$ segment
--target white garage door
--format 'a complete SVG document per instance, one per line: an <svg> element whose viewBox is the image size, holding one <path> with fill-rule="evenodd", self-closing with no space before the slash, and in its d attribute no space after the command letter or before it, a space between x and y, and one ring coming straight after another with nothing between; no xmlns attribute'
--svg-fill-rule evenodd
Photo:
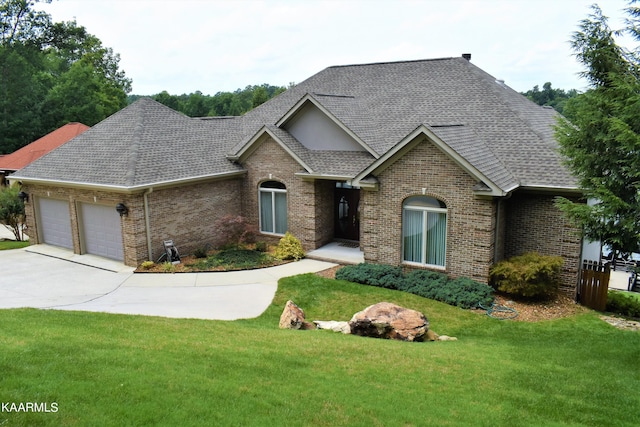
<svg viewBox="0 0 640 427"><path fill-rule="evenodd" d="M38 208L40 223L40 231L43 242L52 245L73 249L73 244L71 230L71 225L68 201L43 198L38 198Z"/></svg>
<svg viewBox="0 0 640 427"><path fill-rule="evenodd" d="M123 246L120 217L114 206L109 206L82 203L80 204L82 239L84 243L84 252L122 261L124 259Z"/></svg>

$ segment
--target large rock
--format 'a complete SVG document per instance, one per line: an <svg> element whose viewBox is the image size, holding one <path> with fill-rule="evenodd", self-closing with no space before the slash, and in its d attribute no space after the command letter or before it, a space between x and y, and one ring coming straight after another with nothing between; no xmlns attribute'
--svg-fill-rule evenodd
<svg viewBox="0 0 640 427"><path fill-rule="evenodd" d="M296 330L301 329L305 330L310 329L315 329L315 325L313 323L305 321L305 316L304 311L300 308L293 302L290 299L286 304L280 319L279 323L279 327L285 329L292 329Z"/></svg>
<svg viewBox="0 0 640 427"><path fill-rule="evenodd" d="M427 318L421 313L417 311L386 302L382 302L366 308L362 311L355 314L349 323L351 334L369 337L400 340L405 341L424 341L429 325Z"/></svg>

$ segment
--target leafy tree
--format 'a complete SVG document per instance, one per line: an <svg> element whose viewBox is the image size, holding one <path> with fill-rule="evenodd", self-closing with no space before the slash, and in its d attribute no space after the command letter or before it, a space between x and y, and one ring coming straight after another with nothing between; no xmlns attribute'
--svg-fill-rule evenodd
<svg viewBox="0 0 640 427"><path fill-rule="evenodd" d="M9 187L4 187L0 188L0 223L3 225L13 233L17 241L22 241L24 238L22 227L25 221L25 211L23 202L18 196L20 189L16 186Z"/></svg>
<svg viewBox="0 0 640 427"><path fill-rule="evenodd" d="M561 89L556 89L552 88L552 84L549 82L545 82L541 91L538 85L535 85L532 90L521 93L526 97L539 105L552 107L557 111L562 114L564 109L564 106L568 99L572 98L578 95L578 92L575 88L568 91Z"/></svg>
<svg viewBox="0 0 640 427"><path fill-rule="evenodd" d="M558 204L583 231L586 237L610 245L615 251L638 252L640 237L640 63L638 53L627 51L616 44L615 37L622 33L611 30L599 7L592 6L593 13L580 23L580 30L575 33L572 40L572 46L577 58L587 69L581 74L590 82L590 90L570 100L566 105L573 122L561 118L556 129L556 135L567 164L578 180L585 197L597 201L595 205L574 202L561 198ZM632 7L626 10L632 18L627 21L626 31L638 37L638 9Z"/></svg>
<svg viewBox="0 0 640 427"><path fill-rule="evenodd" d="M52 23L49 14L34 9L39 0L3 0L0 5L0 153L10 153L70 121L79 121L91 126L127 105L127 93L131 91L131 82L119 68L120 57L75 22ZM44 0L47 4L52 0Z"/></svg>
<svg viewBox="0 0 640 427"><path fill-rule="evenodd" d="M220 116L239 116L260 105L275 96L285 91L285 87L274 86L267 84L260 85L248 86L243 89L238 89L233 92L218 92L213 96L205 95L198 91L188 95L184 94L179 96L171 95L166 91L160 93L152 96L153 99L173 109L191 117ZM128 102L131 103L140 98L140 95L128 95Z"/></svg>

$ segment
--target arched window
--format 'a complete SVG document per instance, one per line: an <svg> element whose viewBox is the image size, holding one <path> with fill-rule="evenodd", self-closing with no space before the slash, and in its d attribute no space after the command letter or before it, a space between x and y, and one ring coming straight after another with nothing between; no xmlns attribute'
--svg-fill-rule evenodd
<svg viewBox="0 0 640 427"><path fill-rule="evenodd" d="M287 199L286 186L280 182L274 181L266 181L260 185L259 192L260 232L282 235L286 234L287 229Z"/></svg>
<svg viewBox="0 0 640 427"><path fill-rule="evenodd" d="M414 196L406 199L403 204L402 232L403 242L403 261L416 264L440 267L444 268L446 264L446 247L447 213L446 204L432 197L424 196Z"/></svg>

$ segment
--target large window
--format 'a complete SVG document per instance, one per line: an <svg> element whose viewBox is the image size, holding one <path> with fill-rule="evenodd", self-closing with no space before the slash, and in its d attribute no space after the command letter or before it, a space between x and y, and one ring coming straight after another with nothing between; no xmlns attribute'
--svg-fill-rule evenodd
<svg viewBox="0 0 640 427"><path fill-rule="evenodd" d="M447 216L446 204L434 198L425 196L417 196L406 199L403 205L403 227L402 231L403 243L403 261L411 263L445 268Z"/></svg>
<svg viewBox="0 0 640 427"><path fill-rule="evenodd" d="M286 188L284 184L274 181L268 181L261 184L259 191L260 232L283 235L287 232L287 201Z"/></svg>

